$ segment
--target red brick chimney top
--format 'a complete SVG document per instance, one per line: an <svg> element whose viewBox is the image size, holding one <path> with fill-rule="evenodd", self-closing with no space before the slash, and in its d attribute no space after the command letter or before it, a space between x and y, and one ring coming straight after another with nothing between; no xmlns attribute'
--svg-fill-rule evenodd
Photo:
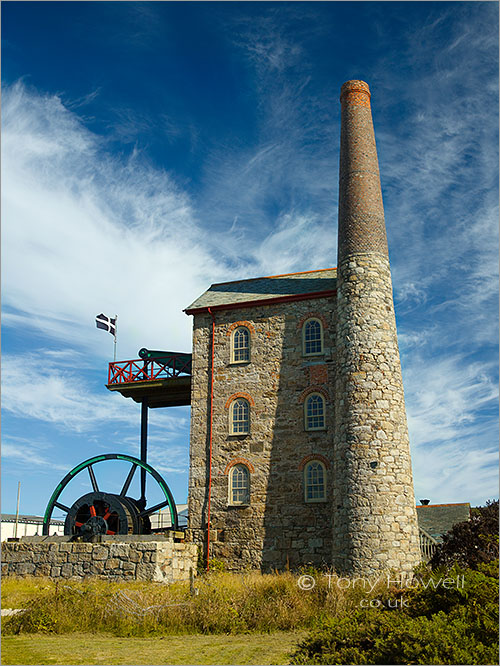
<svg viewBox="0 0 500 666"><path fill-rule="evenodd" d="M370 106L370 98L371 96L368 84L360 80L351 80L344 83L341 88L340 99L342 103L347 102L347 103L362 106Z"/></svg>

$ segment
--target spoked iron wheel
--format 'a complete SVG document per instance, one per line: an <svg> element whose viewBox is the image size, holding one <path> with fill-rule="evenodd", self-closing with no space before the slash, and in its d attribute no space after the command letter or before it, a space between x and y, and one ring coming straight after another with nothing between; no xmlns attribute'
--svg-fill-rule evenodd
<svg viewBox="0 0 500 666"><path fill-rule="evenodd" d="M113 494L100 492L92 492L79 498L70 508L65 521L65 534L70 535L77 534L90 537L100 534L112 535L117 534L131 534L148 533L147 526L138 517L140 512L133 499Z"/></svg>
<svg viewBox="0 0 500 666"><path fill-rule="evenodd" d="M151 466L134 457L121 454L107 454L89 459L77 466L66 475L56 488L50 499L44 516L43 535L49 535L51 517L55 507L67 513L63 534L70 536L81 536L87 539L100 534L148 534L151 530L149 515L167 506L169 507L172 528L177 529L178 525L176 508L172 494L164 479ZM100 462L117 460L130 462L131 466L119 494L103 492L99 489L93 466ZM165 499L151 507L144 507L144 502L126 496L138 467L153 477L163 493ZM63 489L85 468L88 472L93 491L79 498L69 507L58 501Z"/></svg>

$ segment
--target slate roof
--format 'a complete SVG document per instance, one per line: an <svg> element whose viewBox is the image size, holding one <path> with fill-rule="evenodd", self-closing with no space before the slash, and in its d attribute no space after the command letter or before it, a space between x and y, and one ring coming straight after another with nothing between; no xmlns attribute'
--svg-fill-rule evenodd
<svg viewBox="0 0 500 666"><path fill-rule="evenodd" d="M259 302L281 297L307 295L336 289L336 268L330 268L311 271L248 279L214 284L198 298L184 311L188 314L194 310L210 307L217 307L258 301Z"/></svg>
<svg viewBox="0 0 500 666"><path fill-rule="evenodd" d="M457 504L447 504L425 505L417 506L418 525L439 542L442 542L442 535L449 531L456 523L462 522L470 518L470 503L459 503Z"/></svg>

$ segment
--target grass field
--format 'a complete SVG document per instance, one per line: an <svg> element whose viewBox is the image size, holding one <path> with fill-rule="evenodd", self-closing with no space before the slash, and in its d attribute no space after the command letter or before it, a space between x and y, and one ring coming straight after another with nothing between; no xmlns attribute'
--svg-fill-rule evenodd
<svg viewBox="0 0 500 666"><path fill-rule="evenodd" d="M8 665L55 664L90 664L94 665L121 664L145 664L149 665L172 664L240 665L247 664L287 664L296 644L306 635L303 631L266 634L234 635L193 635L139 638L131 637L121 638L99 634L85 634L57 635L35 634L16 636L4 636L2 640L2 664Z"/></svg>
<svg viewBox="0 0 500 666"><path fill-rule="evenodd" d="M244 574L214 573L198 577L195 584L198 594L191 595L188 582L169 585L158 583L134 581L120 583L111 581L91 579L80 581L61 580L56 582L41 578L5 579L2 584L2 607L27 609L23 613L4 619L2 626L3 636L19 636L27 634L45 634L72 635L76 633L113 635L117 637L139 637L194 635L234 635L256 633L288 632L311 629L325 616L334 617L350 612L359 606L359 602L367 593L360 589L344 590L334 585L329 587L328 579L321 573L316 573L317 583L312 589L300 589L298 575L287 572L272 574L253 573ZM368 594L377 594L375 589Z"/></svg>
<svg viewBox="0 0 500 666"><path fill-rule="evenodd" d="M171 585L138 581L116 582L94 579L79 581L62 580L57 582L44 578L6 578L2 585L2 607L26 609L23 613L2 619L2 664L85 664L89 665L110 664L288 664L299 643L323 616L333 617L354 610L365 593L357 590L344 590L330 583L324 574L316 571L317 584L311 589L300 589L298 575L290 572L267 574L256 572L237 574L215 572L198 577L195 582L197 594L191 595L188 582Z"/></svg>

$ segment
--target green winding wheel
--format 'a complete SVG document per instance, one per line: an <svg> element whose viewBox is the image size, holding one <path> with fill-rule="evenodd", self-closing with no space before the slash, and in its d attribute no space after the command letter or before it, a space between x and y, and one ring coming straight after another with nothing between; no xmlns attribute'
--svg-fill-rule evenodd
<svg viewBox="0 0 500 666"><path fill-rule="evenodd" d="M90 459L76 466L63 478L54 491L46 508L43 524L43 535L48 535L52 513L56 507L66 513L64 535L90 537L100 534L147 534L151 532L149 515L167 506L169 507L172 528L176 530L178 526L177 512L173 496L166 482L156 470L146 463L134 457L122 454L104 454ZM122 488L119 494L106 493L100 490L92 467L99 462L117 460L130 462L131 466ZM153 506L146 508L141 501L126 496L138 466L153 477L163 492L165 499ZM86 469L88 471L93 491L77 499L70 508L57 500L66 486L81 472Z"/></svg>

